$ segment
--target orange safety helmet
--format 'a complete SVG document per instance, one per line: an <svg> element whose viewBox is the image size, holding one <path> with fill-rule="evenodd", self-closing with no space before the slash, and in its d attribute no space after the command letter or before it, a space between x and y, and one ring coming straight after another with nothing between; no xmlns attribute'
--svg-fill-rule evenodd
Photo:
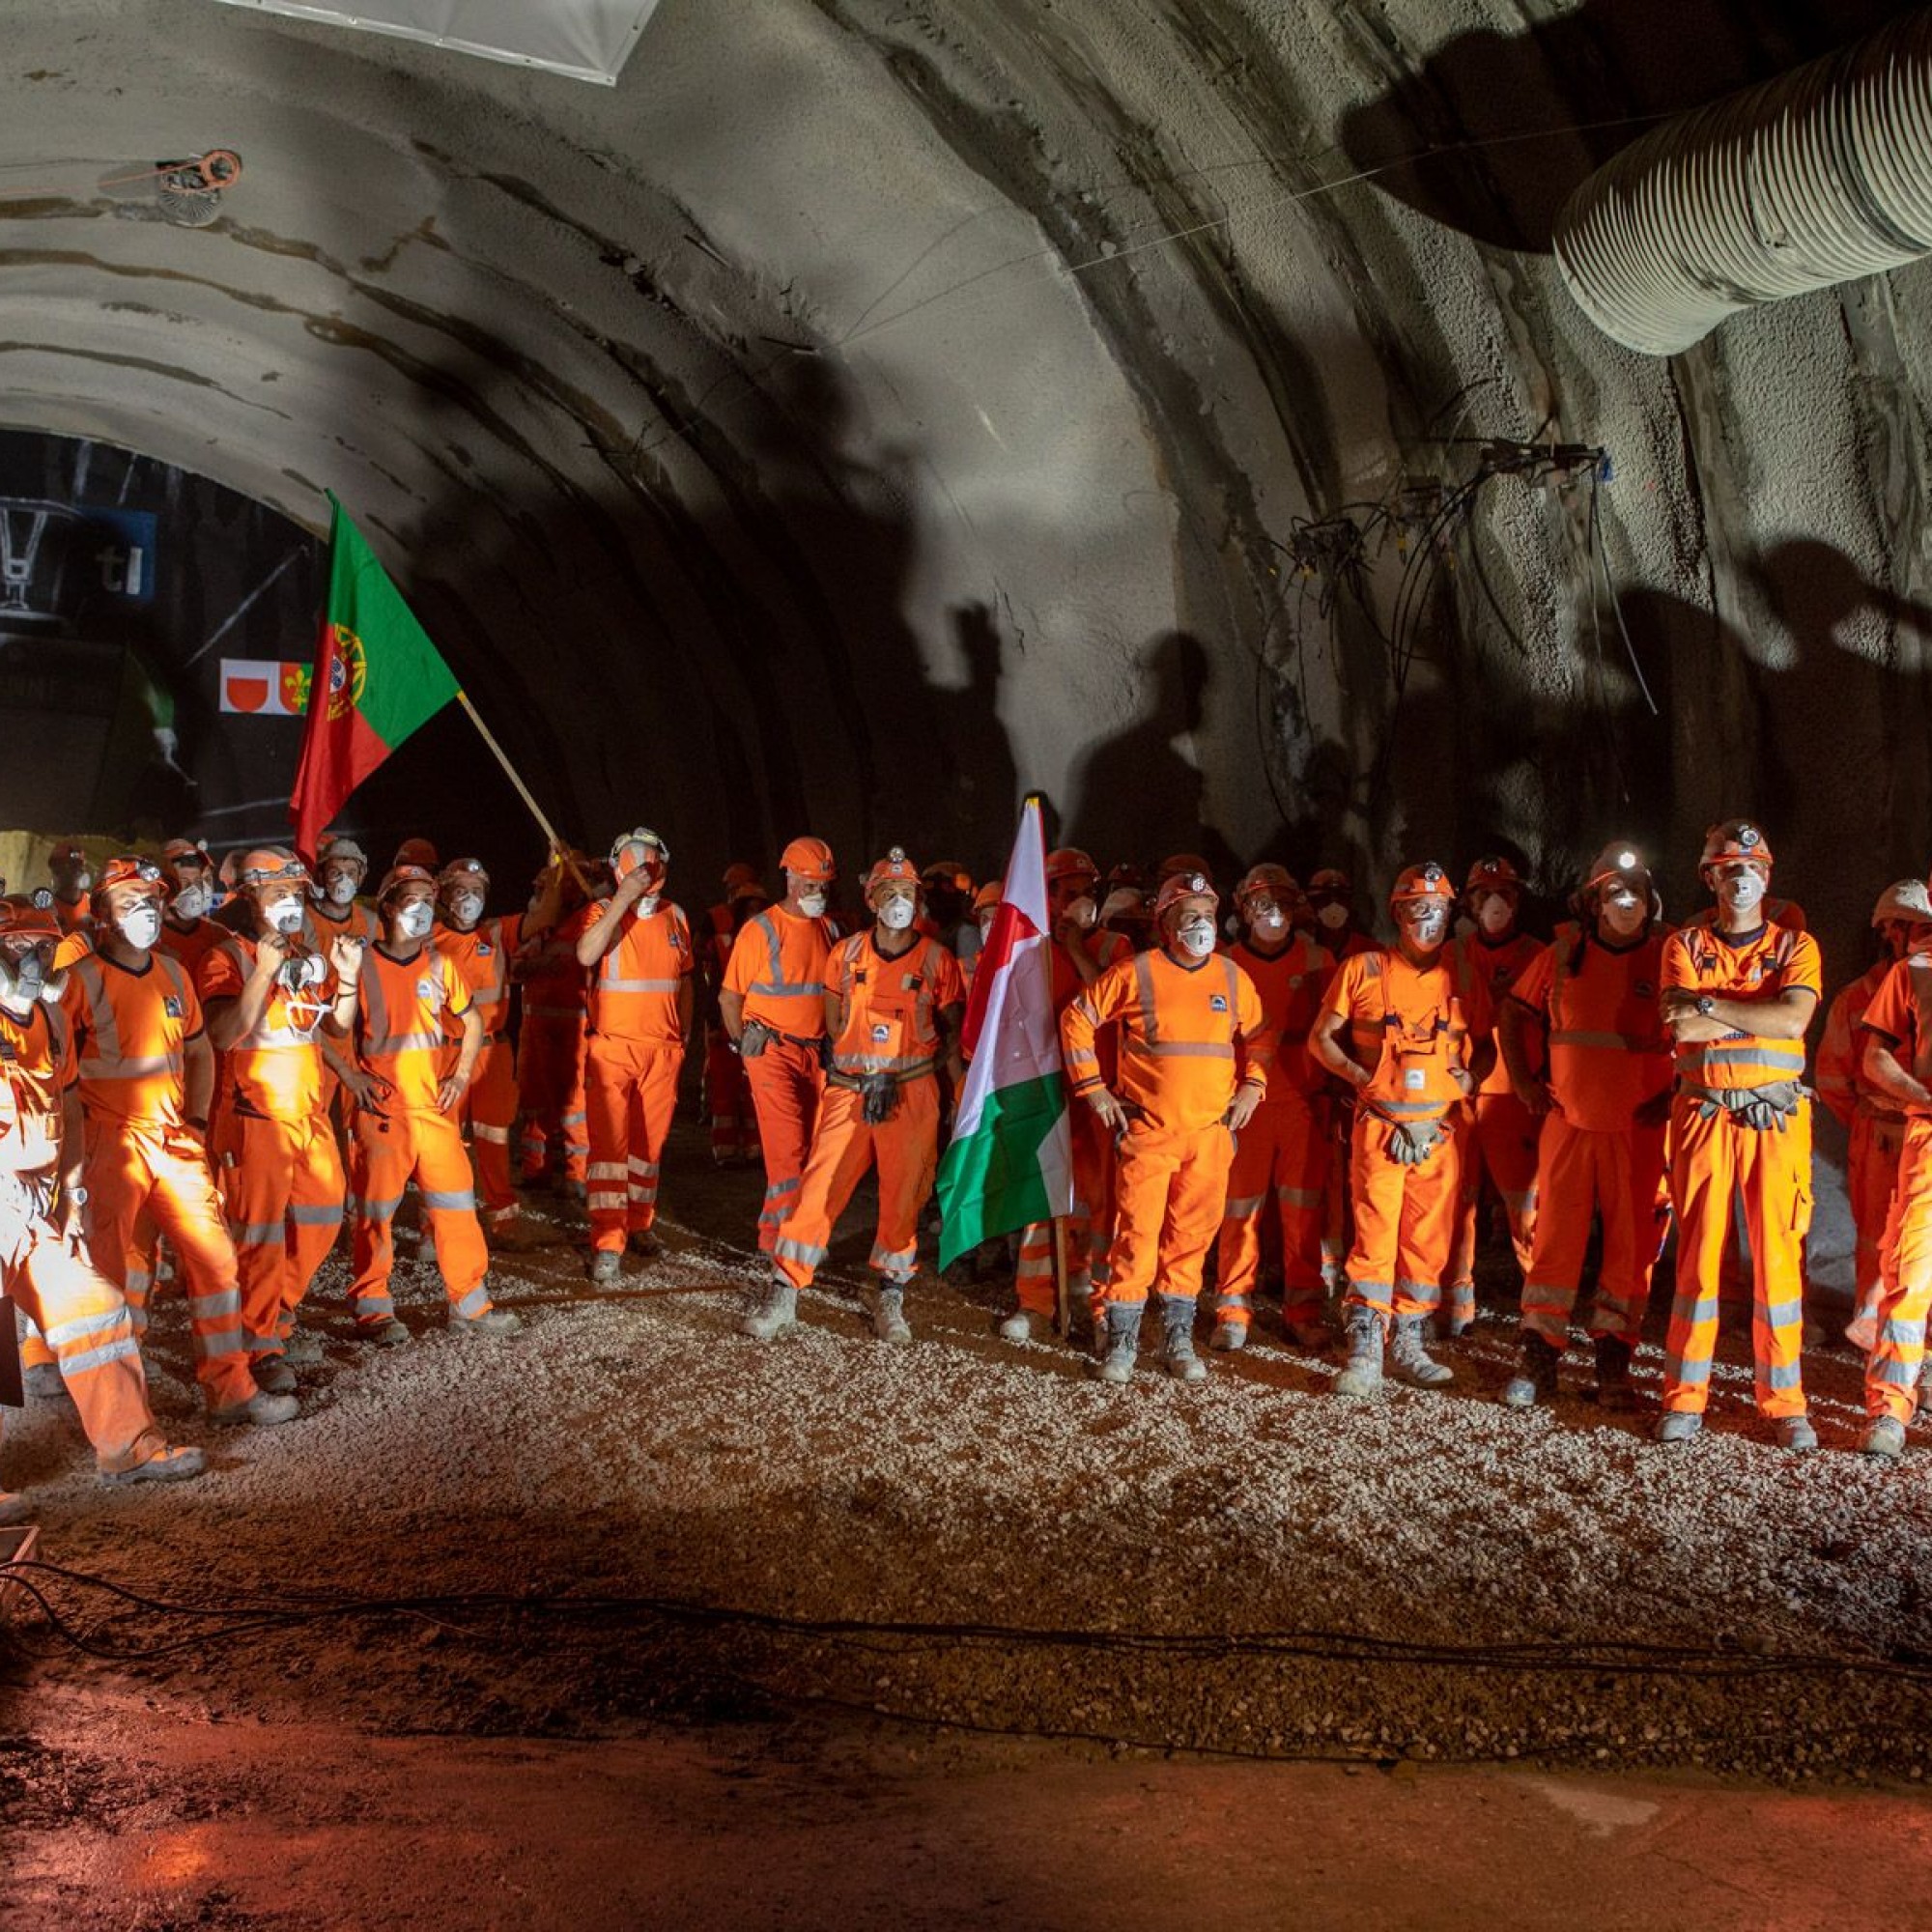
<svg viewBox="0 0 1932 1932"><path fill-rule="evenodd" d="M95 895L99 898L116 890L127 891L152 897L158 902L167 895L167 887L159 864L145 856L120 855L106 863L95 886Z"/></svg>
<svg viewBox="0 0 1932 1932"><path fill-rule="evenodd" d="M439 855L432 841L422 837L406 838L399 845L392 862L391 870L406 866L414 866L434 872L440 865Z"/></svg>
<svg viewBox="0 0 1932 1932"><path fill-rule="evenodd" d="M961 894L970 894L974 888L970 873L957 861L944 861L926 865L921 875L923 882L928 886L950 888Z"/></svg>
<svg viewBox="0 0 1932 1932"><path fill-rule="evenodd" d="M1914 924L1932 923L1932 893L1928 893L1928 882L1914 877L1892 882L1880 896L1874 908L1870 923L1875 928L1890 921Z"/></svg>
<svg viewBox="0 0 1932 1932"><path fill-rule="evenodd" d="M1322 867L1311 874L1307 889L1308 898L1317 903L1351 903L1353 895L1352 884L1346 873L1334 867Z"/></svg>
<svg viewBox="0 0 1932 1932"><path fill-rule="evenodd" d="M1749 820L1733 818L1708 828L1699 863L1699 876L1708 884L1711 867L1736 859L1761 866L1767 877L1774 863L1773 851L1762 830Z"/></svg>
<svg viewBox="0 0 1932 1932"><path fill-rule="evenodd" d="M247 850L236 861L232 855L224 864L224 871L233 864L232 878L223 882L251 888L262 886L287 884L304 886L309 882L310 872L298 855L288 848L264 846Z"/></svg>
<svg viewBox="0 0 1932 1932"><path fill-rule="evenodd" d="M1285 914L1292 913L1302 895L1300 885L1286 868L1278 865L1264 863L1251 867L1235 888L1234 898L1236 906L1244 913L1250 898L1261 894L1269 895Z"/></svg>
<svg viewBox="0 0 1932 1932"><path fill-rule="evenodd" d="M996 908L1002 901L1004 895L1004 880L995 878L980 886L972 899L972 911L977 914Z"/></svg>
<svg viewBox="0 0 1932 1932"><path fill-rule="evenodd" d="M1188 872L1176 872L1164 878L1154 902L1154 911L1156 919L1164 919L1171 910L1190 898L1205 899L1211 909L1218 909L1219 898L1211 879L1204 868Z"/></svg>
<svg viewBox="0 0 1932 1932"><path fill-rule="evenodd" d="M1418 900L1437 898L1452 904L1457 895L1449 874L1437 862L1431 861L1403 869L1390 890L1389 903L1391 907Z"/></svg>
<svg viewBox="0 0 1932 1932"><path fill-rule="evenodd" d="M1585 897L1614 877L1624 877L1640 895L1648 898L1654 890L1650 870L1634 845L1621 841L1614 841L1600 852L1587 869L1580 891Z"/></svg>
<svg viewBox="0 0 1932 1932"><path fill-rule="evenodd" d="M722 885L727 902L754 892L763 893L763 888L757 868L745 862L732 862L723 874Z"/></svg>
<svg viewBox="0 0 1932 1932"><path fill-rule="evenodd" d="M814 837L806 836L791 839L781 854L781 869L810 883L828 884L838 875L832 848L825 841Z"/></svg>
<svg viewBox="0 0 1932 1932"><path fill-rule="evenodd" d="M1156 870L1156 882L1163 885L1171 877L1179 874L1201 875L1208 878L1211 889L1212 883L1211 867L1206 859L1197 854L1183 852L1172 855L1161 861Z"/></svg>
<svg viewBox="0 0 1932 1932"><path fill-rule="evenodd" d="M1100 877L1099 869L1090 855L1080 848L1063 847L1048 853L1045 860L1044 877L1048 886L1083 879L1090 885L1097 885Z"/></svg>
<svg viewBox="0 0 1932 1932"><path fill-rule="evenodd" d="M400 864L391 867L382 880L377 896L379 906L385 906L391 897L405 887L414 884L426 885L435 894L438 883L437 876L425 867Z"/></svg>
<svg viewBox="0 0 1932 1932"><path fill-rule="evenodd" d="M62 936L60 925L52 910L52 894L43 887L30 895L12 895L0 899L0 938L21 934L59 941Z"/></svg>
<svg viewBox="0 0 1932 1932"><path fill-rule="evenodd" d="M864 894L868 904L872 902L874 893L883 886L894 883L911 885L917 896L922 887L922 876L900 846L895 846L867 872L864 884Z"/></svg>
<svg viewBox="0 0 1932 1932"><path fill-rule="evenodd" d="M442 867L438 877L439 895L449 893L461 884L471 883L486 894L490 884L490 875L480 861L473 857L463 857L451 861Z"/></svg>
<svg viewBox="0 0 1932 1932"><path fill-rule="evenodd" d="M1471 899L1479 892L1499 892L1515 899L1520 897L1523 882L1514 864L1506 856L1497 855L1479 859L1470 868L1463 889L1464 899Z"/></svg>
<svg viewBox="0 0 1932 1932"><path fill-rule="evenodd" d="M204 867L209 867L212 863L206 844L184 838L176 838L167 841L162 850L162 864L172 867L185 861Z"/></svg>

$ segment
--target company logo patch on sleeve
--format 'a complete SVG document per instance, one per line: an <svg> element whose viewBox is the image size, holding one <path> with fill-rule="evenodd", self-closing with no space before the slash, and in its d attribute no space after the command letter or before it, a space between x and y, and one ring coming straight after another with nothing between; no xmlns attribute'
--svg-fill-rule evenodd
<svg viewBox="0 0 1932 1932"><path fill-rule="evenodd" d="M1210 1009L1217 1013L1225 1013L1229 1011L1229 1005L1225 995L1216 993L1210 996Z"/></svg>
<svg viewBox="0 0 1932 1932"><path fill-rule="evenodd" d="M185 1008L182 999L178 996L172 994L164 996L163 1009L165 1016L176 1019L185 1018Z"/></svg>

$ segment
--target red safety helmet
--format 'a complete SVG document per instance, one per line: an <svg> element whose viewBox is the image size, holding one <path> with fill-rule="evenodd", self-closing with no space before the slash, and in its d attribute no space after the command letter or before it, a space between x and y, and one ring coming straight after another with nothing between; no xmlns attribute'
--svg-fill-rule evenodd
<svg viewBox="0 0 1932 1932"><path fill-rule="evenodd" d="M1045 880L1048 885L1083 881L1090 887L1099 884L1099 869L1090 855L1080 848L1063 847L1048 853L1045 860Z"/></svg>
<svg viewBox="0 0 1932 1932"><path fill-rule="evenodd" d="M440 866L440 858L432 841L423 837L412 837L404 839L399 845L394 856L391 870L404 866L415 866L434 872Z"/></svg>
<svg viewBox="0 0 1932 1932"><path fill-rule="evenodd" d="M121 855L106 862L94 888L97 898L120 891L152 897L158 903L167 895L167 887L159 864L146 856Z"/></svg>
<svg viewBox="0 0 1932 1932"><path fill-rule="evenodd" d="M1155 899L1154 912L1157 919L1164 919L1171 910L1189 899L1205 899L1211 910L1218 909L1219 897L1211 879L1204 868L1189 872L1176 872L1164 878Z"/></svg>
<svg viewBox="0 0 1932 1932"><path fill-rule="evenodd" d="M1733 819L1720 822L1708 829L1699 863L1699 875L1708 885L1711 869L1717 865L1742 859L1761 867L1767 878L1774 863L1773 851L1763 831L1750 820Z"/></svg>
<svg viewBox="0 0 1932 1932"><path fill-rule="evenodd" d="M1349 904L1352 902L1353 892L1351 882L1346 873L1332 867L1316 869L1308 882L1307 895L1312 903L1319 905L1333 903Z"/></svg>
<svg viewBox="0 0 1932 1932"><path fill-rule="evenodd" d="M174 867L185 862L206 868L213 864L205 843L178 837L167 841L162 850L162 862L165 866Z"/></svg>
<svg viewBox="0 0 1932 1932"><path fill-rule="evenodd" d="M480 861L472 856L453 860L444 866L438 876L439 895L454 893L455 888L467 883L472 885L487 895L490 883L490 876Z"/></svg>
<svg viewBox="0 0 1932 1932"><path fill-rule="evenodd" d="M1648 899L1653 892L1652 874L1634 845L1622 841L1614 841L1600 852L1588 867L1580 891L1585 897L1613 878L1623 877L1640 896Z"/></svg>
<svg viewBox="0 0 1932 1932"><path fill-rule="evenodd" d="M87 861L87 854L78 840L70 838L57 841L48 854L48 863L50 867L57 864L85 865Z"/></svg>
<svg viewBox="0 0 1932 1932"><path fill-rule="evenodd" d="M757 868L746 862L732 862L723 875L722 886L727 901L763 890Z"/></svg>
<svg viewBox="0 0 1932 1932"><path fill-rule="evenodd" d="M30 895L12 895L0 899L0 938L24 934L58 942L62 937L60 925L52 910L52 895L43 888Z"/></svg>
<svg viewBox="0 0 1932 1932"><path fill-rule="evenodd" d="M247 850L234 863L232 879L227 882L249 888L284 885L306 886L309 882L309 871L298 855L288 848L264 846ZM224 862L225 872L229 862Z"/></svg>
<svg viewBox="0 0 1932 1932"><path fill-rule="evenodd" d="M889 884L910 885L917 896L922 887L922 875L900 847L895 846L871 867L865 878L864 892L867 904L872 903L875 892Z"/></svg>
<svg viewBox="0 0 1932 1932"><path fill-rule="evenodd" d="M997 907L1002 901L1004 894L1004 880L996 879L986 882L978 888L971 902L975 915Z"/></svg>
<svg viewBox="0 0 1932 1932"><path fill-rule="evenodd" d="M407 886L418 883L429 888L433 895L438 886L437 876L426 867L413 865L398 865L391 867L382 880L378 894L378 906L386 906L391 897Z"/></svg>
<svg viewBox="0 0 1932 1932"><path fill-rule="evenodd" d="M1478 892L1499 892L1516 900L1520 896L1523 882L1514 864L1505 856L1496 855L1480 859L1470 867L1463 890L1465 899L1472 899Z"/></svg>
<svg viewBox="0 0 1932 1932"><path fill-rule="evenodd" d="M832 849L825 841L814 837L806 836L794 838L785 846L781 856L781 869L810 883L828 884L837 876L837 868Z"/></svg>
<svg viewBox="0 0 1932 1932"><path fill-rule="evenodd" d="M1302 895L1299 884L1286 868L1278 865L1264 863L1251 867L1236 887L1234 896L1236 906L1245 914L1250 899L1258 895L1269 895L1285 915L1292 915Z"/></svg>
<svg viewBox="0 0 1932 1932"><path fill-rule="evenodd" d="M1208 877L1211 889L1212 881L1211 867L1205 858L1197 854L1184 852L1172 855L1161 861L1156 870L1156 882L1164 885L1169 878L1178 874L1200 875Z"/></svg>
<svg viewBox="0 0 1932 1932"><path fill-rule="evenodd" d="M1438 863L1431 861L1405 868L1398 876L1391 889L1389 902L1391 908L1405 903L1435 898L1453 904L1457 895L1449 874Z"/></svg>

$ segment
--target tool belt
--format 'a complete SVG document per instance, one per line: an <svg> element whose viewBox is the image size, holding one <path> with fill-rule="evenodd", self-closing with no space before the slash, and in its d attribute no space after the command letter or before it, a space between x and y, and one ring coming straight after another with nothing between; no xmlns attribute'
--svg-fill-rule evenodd
<svg viewBox="0 0 1932 1932"><path fill-rule="evenodd" d="M835 1067L827 1073L828 1085L858 1093L864 1097L863 1117L866 1124L881 1124L890 1120L897 1109L902 1089L911 1082L930 1076L935 1069L936 1062L930 1058L906 1067L869 1072L847 1072Z"/></svg>
<svg viewBox="0 0 1932 1932"><path fill-rule="evenodd" d="M1790 1122L1797 1117L1802 1102L1809 1096L1809 1090L1798 1081L1779 1081L1757 1087L1731 1089L1711 1089L1684 1081L1679 1089L1696 1103L1700 1119L1712 1120L1721 1112L1728 1115L1734 1123L1757 1131L1786 1131Z"/></svg>
<svg viewBox="0 0 1932 1932"><path fill-rule="evenodd" d="M817 1056L823 1065L829 1066L831 1044L828 1037L823 1035L809 1038L788 1035L756 1020L748 1020L743 1024L739 1040L740 1058L753 1059L761 1056L774 1041L781 1042Z"/></svg>

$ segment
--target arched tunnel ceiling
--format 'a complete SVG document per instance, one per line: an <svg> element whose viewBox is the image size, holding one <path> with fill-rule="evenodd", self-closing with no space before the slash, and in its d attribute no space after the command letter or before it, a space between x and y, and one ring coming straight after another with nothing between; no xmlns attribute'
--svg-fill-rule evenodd
<svg viewBox="0 0 1932 1932"><path fill-rule="evenodd" d="M1872 4L1279 0L666 0L615 90L186 0L71 0L11 17L0 203L0 420L119 442L212 475L318 528L327 484L373 532L471 689L567 820L592 837L646 814L707 864L811 825L847 850L892 839L995 863L1021 785L1044 786L1072 834L1113 856L1177 848L1367 864L1509 840L1555 876L1615 828L1668 843L1680 886L1700 826L1724 810L1761 812L1813 918L1850 930L1883 878L1925 864L1923 269L1746 315L1670 363L1635 357L1594 332L1561 290L1547 243L1568 187L1647 124L1842 43L1896 11ZM1404 556L1381 540L1357 582L1298 575L1281 549L1300 520L1468 477L1485 435L1604 443L1601 533L1659 716L1646 710L1590 556L1589 490L1486 484L1461 554L1401 640L1414 659L1398 707L1389 646ZM188 231L92 185L118 160L237 148L247 168L213 227Z"/></svg>

